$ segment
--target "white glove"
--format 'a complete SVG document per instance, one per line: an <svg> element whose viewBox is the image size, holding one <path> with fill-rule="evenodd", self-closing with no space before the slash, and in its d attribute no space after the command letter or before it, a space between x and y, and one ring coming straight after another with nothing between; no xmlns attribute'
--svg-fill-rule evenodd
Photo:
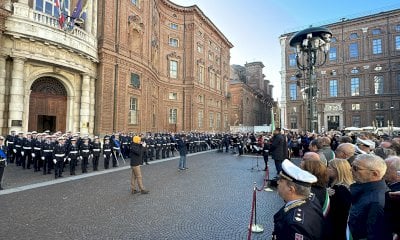
<svg viewBox="0 0 400 240"><path fill-rule="evenodd" d="M42 160L45 160L45 157L41 157Z"/></svg>
<svg viewBox="0 0 400 240"><path fill-rule="evenodd" d="M8 163L6 158L5 161L5 167L7 167Z"/></svg>
<svg viewBox="0 0 400 240"><path fill-rule="evenodd" d="M146 147L146 142L143 142L142 145L144 147Z"/></svg>
<svg viewBox="0 0 400 240"><path fill-rule="evenodd" d="M24 156L24 152L22 150L21 155Z"/></svg>
<svg viewBox="0 0 400 240"><path fill-rule="evenodd" d="M15 149L13 149L13 152L16 153L18 151Z"/></svg>
<svg viewBox="0 0 400 240"><path fill-rule="evenodd" d="M93 154L90 154L90 158L93 158Z"/></svg>
<svg viewBox="0 0 400 240"><path fill-rule="evenodd" d="M30 155L34 158L36 156L35 153L33 153Z"/></svg>
<svg viewBox="0 0 400 240"><path fill-rule="evenodd" d="M54 164L56 164L57 160L56 162L56 159L53 159Z"/></svg>
<svg viewBox="0 0 400 240"><path fill-rule="evenodd" d="M67 159L68 158L64 158L64 163Z"/></svg>
<svg viewBox="0 0 400 240"><path fill-rule="evenodd" d="M104 153L103 157L106 158L106 155Z"/></svg>
<svg viewBox="0 0 400 240"><path fill-rule="evenodd" d="M81 156L79 156L79 159L82 160L84 158Z"/></svg>
<svg viewBox="0 0 400 240"><path fill-rule="evenodd" d="M68 161L71 161L71 158L68 158Z"/></svg>

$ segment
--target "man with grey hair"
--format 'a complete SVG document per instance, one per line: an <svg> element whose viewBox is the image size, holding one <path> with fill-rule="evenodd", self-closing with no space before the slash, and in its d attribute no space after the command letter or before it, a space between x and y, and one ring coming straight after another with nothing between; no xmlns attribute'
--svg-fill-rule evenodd
<svg viewBox="0 0 400 240"><path fill-rule="evenodd" d="M400 226L398 223L398 216L400 216L400 203L399 199L396 199L389 197L389 193L392 192L400 191L400 157L396 156L393 156L386 159L385 160L387 167L386 174L385 172L384 178L390 190L386 193L385 212L387 222L391 232L397 234L400 238Z"/></svg>
<svg viewBox="0 0 400 240"><path fill-rule="evenodd" d="M285 204L274 216L274 224L273 239L277 240L284 239L322 239L324 220L320 206L319 206L309 199L311 184L316 182L317 178L310 173L300 168L288 160L284 160L282 163L282 170L279 175L278 186L278 193L285 202Z"/></svg>
<svg viewBox="0 0 400 240"><path fill-rule="evenodd" d="M378 156L367 154L358 154L352 164L352 172L355 183L350 186L350 190L352 197L352 205L349 212L348 225L348 229L347 234L352 236L353 239L383 240L392 239L391 234L386 225L384 213L386 185L384 180L382 179L386 171L386 164L384 160Z"/></svg>
<svg viewBox="0 0 400 240"><path fill-rule="evenodd" d="M355 150L356 150L354 145L350 143L342 143L336 148L335 152L336 158L344 159L348 160L350 164L353 162L355 155Z"/></svg>

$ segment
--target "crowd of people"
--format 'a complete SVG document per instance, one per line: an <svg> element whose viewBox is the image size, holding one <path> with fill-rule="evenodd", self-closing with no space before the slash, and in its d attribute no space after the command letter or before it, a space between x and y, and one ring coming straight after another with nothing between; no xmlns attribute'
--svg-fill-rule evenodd
<svg viewBox="0 0 400 240"><path fill-rule="evenodd" d="M82 136L78 133L61 133L13 132L4 138L0 135L0 184L5 165L14 163L24 169L33 168L35 172L50 174L53 169L55 178L60 178L68 166L70 175L75 175L76 167L80 164L82 173L87 173L90 160L94 171L98 170L102 158L105 169L118 166L120 159L129 159L132 170L131 185L132 194L139 193L145 194L149 192L143 184L140 166L153 160L173 157L178 152L180 156L178 171L188 170L186 163L186 154L215 149L221 152L230 152L239 156L243 154L258 154L264 156L265 170L268 170L268 157L273 158L277 174L271 181L277 183L278 193L286 203L274 216L274 239L367 239L399 239L400 230L397 218L400 214L399 192L400 188L400 137L378 136L368 133L354 134L350 136L339 134L298 134L290 132L283 132L278 128L271 134L240 133L236 134L224 133L217 134L199 133L158 133L130 134L116 133L104 136L105 138ZM294 164L290 158L301 159L300 164Z"/></svg>
<svg viewBox="0 0 400 240"><path fill-rule="evenodd" d="M361 133L352 135L306 134L297 135L289 132L282 134L278 130L272 137L270 144L272 157L281 162L276 180L278 192L286 204L274 215L274 239L330 239L334 240L347 239L386 239L391 240L400 238L400 226L398 219L400 215L400 199L394 196L400 194L400 137L379 136L369 133ZM287 149L287 156L297 156L302 160L298 166L287 160L282 160L279 156ZM277 136L288 144L286 149L272 147ZM278 159L274 158L274 151L278 151Z"/></svg>

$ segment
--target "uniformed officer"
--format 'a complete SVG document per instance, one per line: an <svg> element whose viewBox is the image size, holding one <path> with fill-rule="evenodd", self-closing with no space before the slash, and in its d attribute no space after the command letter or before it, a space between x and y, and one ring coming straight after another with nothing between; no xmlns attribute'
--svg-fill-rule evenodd
<svg viewBox="0 0 400 240"><path fill-rule="evenodd" d="M155 140L156 157L156 159L160 159L160 154L162 146L162 141L160 136L158 134Z"/></svg>
<svg viewBox="0 0 400 240"><path fill-rule="evenodd" d="M90 155L90 147L88 135L83 138L83 143L80 147L80 158L82 162L81 164L82 172L83 173L87 173L88 160Z"/></svg>
<svg viewBox="0 0 400 240"><path fill-rule="evenodd" d="M91 150L93 166L93 171L98 171L98 166L101 150L101 144L98 136L95 136L94 139L94 141L91 146Z"/></svg>
<svg viewBox="0 0 400 240"><path fill-rule="evenodd" d="M23 169L25 169L25 165L27 169L31 169L30 168L32 161L32 155L33 147L32 134L31 132L27 132L26 136L23 141L22 148L22 153L23 151L21 162Z"/></svg>
<svg viewBox="0 0 400 240"><path fill-rule="evenodd" d="M155 141L151 135L147 138L148 144L148 155L149 161L152 161L154 156L155 148Z"/></svg>
<svg viewBox="0 0 400 240"><path fill-rule="evenodd" d="M115 133L114 137L110 139L110 141L113 147L112 158L113 159L112 164L113 167L118 167L118 158L121 153L121 144L120 137L119 133Z"/></svg>
<svg viewBox="0 0 400 240"><path fill-rule="evenodd" d="M319 206L309 199L311 184L317 182L317 178L309 172L301 169L287 159L282 162L282 170L279 175L278 186L278 193L285 202L285 204L274 216L274 224L273 239L277 240L298 239L307 240L305 239L316 240L322 239L324 220L321 208Z"/></svg>
<svg viewBox="0 0 400 240"><path fill-rule="evenodd" d="M51 172L51 165L52 161L53 149L54 147L52 142L51 141L51 137L50 135L46 135L46 139L45 141L42 145L41 159L43 160L43 175L47 174L46 173L50 174Z"/></svg>
<svg viewBox="0 0 400 240"><path fill-rule="evenodd" d="M66 160L66 154L67 150L65 145L64 143L65 139L63 137L59 137L57 140L58 142L55 146L53 152L53 159L55 174L55 178L63 177L62 176L63 165Z"/></svg>
<svg viewBox="0 0 400 240"><path fill-rule="evenodd" d="M0 190L4 190L3 189L1 185L2 185L2 179L5 167L7 166L7 149L5 145L4 144L4 140L5 140L3 136L0 136Z"/></svg>
<svg viewBox="0 0 400 240"><path fill-rule="evenodd" d="M77 163L77 160L79 156L79 147L77 143L77 140L74 136L71 140L71 142L68 149L68 159L70 167L70 175L75 175L75 171Z"/></svg>
<svg viewBox="0 0 400 240"><path fill-rule="evenodd" d="M32 132L33 138L33 149L32 153L34 172L36 172L40 171L41 163L40 158L41 160L42 142L42 136L41 134L37 134L34 130L34 132Z"/></svg>
<svg viewBox="0 0 400 240"><path fill-rule="evenodd" d="M112 146L110 142L110 139L107 135L104 139L103 150L104 164L104 168L107 169L109 168L109 163L112 153Z"/></svg>
<svg viewBox="0 0 400 240"><path fill-rule="evenodd" d="M16 165L18 166L22 166L22 157L24 154L24 152L22 150L23 140L24 142L23 135L24 133L19 131L17 139L16 137L14 143L14 150L13 150L15 154L16 158Z"/></svg>
<svg viewBox="0 0 400 240"><path fill-rule="evenodd" d="M14 143L16 136L16 131L14 130L12 130L9 135L6 136L7 155L7 161L9 161L9 163L14 163L15 158L14 147L15 143Z"/></svg>

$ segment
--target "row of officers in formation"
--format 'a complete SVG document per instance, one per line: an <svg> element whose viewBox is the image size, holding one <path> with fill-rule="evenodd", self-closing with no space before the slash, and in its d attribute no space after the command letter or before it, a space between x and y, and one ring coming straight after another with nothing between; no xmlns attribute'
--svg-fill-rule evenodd
<svg viewBox="0 0 400 240"><path fill-rule="evenodd" d="M124 160L129 157L130 148L134 134L124 134L116 133L104 136L103 141L97 136L90 138L86 135L82 136L78 133L72 134L70 131L63 135L60 131L52 134L48 131L39 134L35 131L26 133L13 131L5 138L0 136L0 158L8 159L6 163L15 163L20 167L30 169L32 165L35 172L43 171L43 174L51 174L51 169L55 169L55 178L61 177L65 167L69 165L70 174L75 175L76 167L80 161L82 173L87 173L89 161L92 161L94 171L98 171L99 160L102 154L104 159L104 168L108 169L111 163L113 167L118 167L120 159ZM174 157L177 150L177 143L176 138L180 135L161 133L147 133L142 136L142 146L144 147L143 162L145 164L152 160ZM224 137L223 135L210 135L201 133L186 134L185 140L188 152L192 153L202 151L213 148L221 148Z"/></svg>

